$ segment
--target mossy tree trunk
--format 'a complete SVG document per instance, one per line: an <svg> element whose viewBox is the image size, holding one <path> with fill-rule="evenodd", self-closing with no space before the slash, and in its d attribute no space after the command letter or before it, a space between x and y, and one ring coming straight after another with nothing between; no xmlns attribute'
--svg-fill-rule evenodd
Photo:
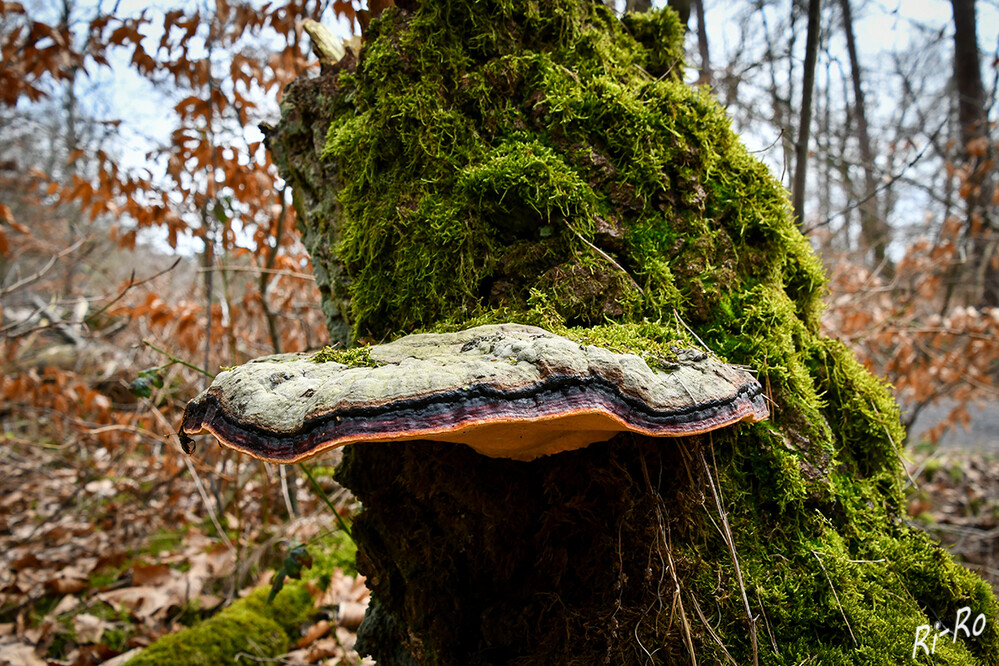
<svg viewBox="0 0 999 666"><path fill-rule="evenodd" d="M455 0L387 10L370 25L363 51L290 86L268 145L292 186L304 240L310 249L332 337L345 344L415 331L511 321L557 329L613 325L650 341L684 339L756 370L771 398L772 420L683 441L627 437L526 463L484 458L462 447L432 442L348 446L339 476L364 504L356 523L359 569L368 576L373 602L359 641L382 664L692 663L893 664L911 659L917 627L941 622L951 628L961 607L988 619L979 635L938 642L936 664L998 664L997 603L988 586L905 522L898 446L904 441L897 409L884 385L869 375L842 345L819 335L822 276L818 263L794 225L785 191L735 138L716 102L683 84L681 24L669 10L619 18L597 0Z"/></svg>

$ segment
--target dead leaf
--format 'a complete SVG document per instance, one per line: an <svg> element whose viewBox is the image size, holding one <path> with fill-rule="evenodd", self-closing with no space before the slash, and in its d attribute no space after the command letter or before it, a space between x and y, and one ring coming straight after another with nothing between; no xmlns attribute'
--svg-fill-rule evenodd
<svg viewBox="0 0 999 666"><path fill-rule="evenodd" d="M48 614L52 617L56 617L70 612L80 605L80 599L72 595L67 595L61 599L54 609Z"/></svg>
<svg viewBox="0 0 999 666"><path fill-rule="evenodd" d="M10 562L10 566L15 570L19 570L31 568L38 568L43 565L34 552L29 551Z"/></svg>
<svg viewBox="0 0 999 666"><path fill-rule="evenodd" d="M356 634L343 627L337 627L335 631L338 643L346 650L352 650L356 641Z"/></svg>
<svg viewBox="0 0 999 666"><path fill-rule="evenodd" d="M338 625L352 631L356 631L363 620L367 609L367 603L363 603L351 601L344 601L339 604L337 615L337 619Z"/></svg>
<svg viewBox="0 0 999 666"><path fill-rule="evenodd" d="M122 666L135 657L141 652L142 648L141 647L135 648L104 662L103 666Z"/></svg>
<svg viewBox="0 0 999 666"><path fill-rule="evenodd" d="M47 662L37 656L33 647L18 642L10 643L0 641L0 654L3 660L1 663L5 666L47 666Z"/></svg>
<svg viewBox="0 0 999 666"><path fill-rule="evenodd" d="M110 479L100 479L102 480L92 481L86 484L85 489L87 492L101 497L112 497L117 494L114 482Z"/></svg>
<svg viewBox="0 0 999 666"><path fill-rule="evenodd" d="M46 589L53 593L63 595L70 594L74 594L83 590L87 587L88 581L86 577L60 576L61 577L51 579L45 583Z"/></svg>
<svg viewBox="0 0 999 666"><path fill-rule="evenodd" d="M144 621L150 620L156 614L172 605L172 595L158 588L152 587L131 587L118 590L112 590L98 594L97 598L110 604L116 608L127 610L138 619Z"/></svg>
<svg viewBox="0 0 999 666"><path fill-rule="evenodd" d="M304 636L297 641L296 648L303 648L310 645L328 633L331 626L330 622L326 620L321 620L308 629Z"/></svg>
<svg viewBox="0 0 999 666"><path fill-rule="evenodd" d="M132 566L132 582L137 587L161 585L173 580L172 570L166 564L159 564L146 566L137 564Z"/></svg>
<svg viewBox="0 0 999 666"><path fill-rule="evenodd" d="M344 656L344 649L338 642L336 638L330 638L321 640L314 644L305 657L306 663L315 663L327 659Z"/></svg>
<svg viewBox="0 0 999 666"><path fill-rule="evenodd" d="M73 625L78 641L82 643L99 643L103 635L104 631L108 628L109 624L106 620L93 615L84 613L73 617Z"/></svg>
<svg viewBox="0 0 999 666"><path fill-rule="evenodd" d="M0 507L7 508L24 500L26 496L22 491L15 491L0 499Z"/></svg>

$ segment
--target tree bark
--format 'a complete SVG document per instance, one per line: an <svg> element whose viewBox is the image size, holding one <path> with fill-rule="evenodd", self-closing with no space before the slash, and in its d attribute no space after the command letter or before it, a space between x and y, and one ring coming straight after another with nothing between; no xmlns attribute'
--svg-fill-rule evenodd
<svg viewBox="0 0 999 666"><path fill-rule="evenodd" d="M999 269L996 265L997 239L994 226L993 201L994 179L992 169L994 153L989 136L987 102L981 75L981 66L978 48L975 0L951 0L954 24L954 78L962 143L962 158L970 169L962 186L962 193L967 203L967 216L964 236L971 246L973 259L970 263L970 281L974 286L969 298L972 304L991 307L999 306Z"/></svg>
<svg viewBox="0 0 999 666"><path fill-rule="evenodd" d="M889 230L886 222L880 214L876 189L877 181L874 170L874 157L869 132L859 59L857 53L850 0L840 0L843 17L843 25L850 63L854 100L853 116L856 124L855 129L859 147L864 177L864 190L859 208L860 216L862 247L873 253L873 266L878 267L884 262L886 249L889 238Z"/></svg>
<svg viewBox="0 0 999 666"><path fill-rule="evenodd" d="M986 99L981 76L981 68L977 40L977 26L975 0L951 0L954 24L954 75L956 91L958 99L958 112L965 152L974 140L987 135Z"/></svg>
<svg viewBox="0 0 999 666"><path fill-rule="evenodd" d="M359 630L357 651L390 666L498 664L645 664L640 644L657 646L656 663L686 664L691 637L680 622L668 622L670 603L691 604L679 590L694 572L672 543L687 543L698 538L683 514L708 510L699 503L709 484L692 456L703 443L699 437L663 447L653 438L623 435L583 450L544 457L530 463L488 458L465 446L432 442L383 443L347 447L336 478L366 506L353 525L354 538L365 547L358 551L358 570L378 573L367 581L377 599Z"/></svg>
<svg viewBox="0 0 999 666"><path fill-rule="evenodd" d="M698 50L700 58L701 73L697 83L704 84L711 84L713 79L713 75L710 58L709 45L705 21L705 13L703 4L703 0L693 0L692 4L697 22L697 34Z"/></svg>
<svg viewBox="0 0 999 666"><path fill-rule="evenodd" d="M798 227L804 226L804 204L812 107L815 73L819 41L821 0L809 0L805 60L804 64L802 98L798 138L796 149L795 171L792 194L793 207Z"/></svg>
<svg viewBox="0 0 999 666"><path fill-rule="evenodd" d="M677 13L685 29L688 27L689 18L691 9L691 0L669 0L668 5L671 8ZM631 0L629 0L629 5L631 4Z"/></svg>

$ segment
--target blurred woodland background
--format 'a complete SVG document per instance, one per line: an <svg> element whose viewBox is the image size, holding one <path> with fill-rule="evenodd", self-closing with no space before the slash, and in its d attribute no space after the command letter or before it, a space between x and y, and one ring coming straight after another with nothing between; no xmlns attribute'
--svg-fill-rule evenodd
<svg viewBox="0 0 999 666"><path fill-rule="evenodd" d="M352 502L330 479L335 458L321 459L307 469L275 468L213 448L192 459L182 455L174 433L184 404L207 384L208 374L263 354L319 348L328 341L308 258L300 242L289 192L263 147L260 124L277 122L281 89L295 77L319 71L301 20L319 19L346 37L368 21L366 12L350 0L229 1L152 4L93 0L0 0L0 418L0 662L96 664L208 616L242 589L268 581L294 543L328 564L312 587L321 607L364 603L365 593L343 548L327 499L346 517ZM869 367L894 385L907 425L925 424L903 444L911 479L909 513L996 586L999 581L999 439L975 454L936 446L946 430L967 426L975 412L993 432L999 428L999 220L997 216L995 103L999 85L999 4L994 0L909 1L889 0L682 0L670 3L688 20L689 82L710 87L749 144L787 185L800 226L826 264L830 276L825 332L846 341ZM292 660L356 663L350 632L334 615L317 619ZM647 10L650 3L628 0L628 9Z"/></svg>

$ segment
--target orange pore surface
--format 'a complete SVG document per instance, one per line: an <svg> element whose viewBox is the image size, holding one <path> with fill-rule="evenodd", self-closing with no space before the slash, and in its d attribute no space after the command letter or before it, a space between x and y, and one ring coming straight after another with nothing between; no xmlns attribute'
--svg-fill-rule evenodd
<svg viewBox="0 0 999 666"><path fill-rule="evenodd" d="M749 401L738 401L733 408L713 417L664 429L651 430L627 422L617 415L591 407L544 416L502 417L485 417L457 428L431 425L399 432L357 434L319 442L297 456L278 459L265 456L249 448L226 441L210 424L202 424L202 429L210 431L225 446L265 461L288 464L302 461L348 444L397 441L430 440L467 445L479 453L490 457L529 461L542 456L579 449L609 439L619 432L631 432L654 437L680 437L701 434L743 421L758 422L770 416L764 404L762 410Z"/></svg>

